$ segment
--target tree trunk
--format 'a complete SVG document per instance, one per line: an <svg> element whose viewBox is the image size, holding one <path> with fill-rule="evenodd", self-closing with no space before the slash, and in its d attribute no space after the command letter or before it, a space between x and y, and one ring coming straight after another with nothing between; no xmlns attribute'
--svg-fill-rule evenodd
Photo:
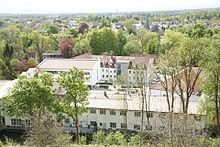
<svg viewBox="0 0 220 147"><path fill-rule="evenodd" d="M78 119L78 115L76 113L75 117L75 121L76 135L76 141L78 145L79 143L79 127L78 123L79 125Z"/></svg>

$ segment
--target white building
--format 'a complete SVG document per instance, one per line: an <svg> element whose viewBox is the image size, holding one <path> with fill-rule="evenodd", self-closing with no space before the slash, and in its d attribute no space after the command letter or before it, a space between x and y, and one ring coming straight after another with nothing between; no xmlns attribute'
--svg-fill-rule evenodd
<svg viewBox="0 0 220 147"><path fill-rule="evenodd" d="M96 59L100 60L100 79L99 83L111 83L115 81L118 75L119 76L120 75L126 78L127 78L128 83L134 83L134 79L139 69L136 68L136 66L141 65L147 65L146 72L147 70L147 75L148 77L153 74L154 66L154 62L160 57L157 55L144 55L124 56L116 56L96 55L88 54L84 54L79 56L74 57L74 59Z"/></svg>
<svg viewBox="0 0 220 147"><path fill-rule="evenodd" d="M82 70L87 78L86 83L87 85L94 86L100 79L100 63L98 59L44 59L37 67L37 68L46 72L50 72L51 73L56 77L58 76L60 72L66 72L75 67L76 68Z"/></svg>
<svg viewBox="0 0 220 147"><path fill-rule="evenodd" d="M89 97L88 112L84 114L80 118L80 123L81 127L85 127L92 126L99 128L97 129L116 130L124 130L127 123L127 129L133 131L139 131L141 124L141 98L136 94L131 94L126 96L125 93L119 93L116 91L109 91L104 93L104 91L91 91ZM161 127L165 127L163 125L164 118L167 118L168 111L168 107L166 97L160 96L162 97L149 97L148 99L147 112L145 106L144 111L144 126L146 129L155 130ZM194 118L201 118L198 120L196 120L196 130L202 130L206 123L206 118L205 114L200 114L198 110L200 101L189 102L189 109L188 114ZM174 113L182 113L180 99L177 99L174 104L175 104ZM74 126L72 122L69 118L66 118L63 123L64 126L70 126L68 125ZM148 125L147 120L147 115L149 119L150 126Z"/></svg>

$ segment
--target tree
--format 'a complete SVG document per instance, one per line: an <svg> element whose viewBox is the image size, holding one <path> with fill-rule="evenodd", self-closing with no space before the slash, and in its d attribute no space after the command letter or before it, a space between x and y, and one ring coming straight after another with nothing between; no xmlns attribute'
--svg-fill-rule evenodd
<svg viewBox="0 0 220 147"><path fill-rule="evenodd" d="M115 32L110 28L106 28L106 27L99 30L95 30L97 29L92 30L88 36L89 43L92 49L92 53L95 54L101 54L106 52L109 53L114 53L114 51L117 47L118 45L118 41Z"/></svg>
<svg viewBox="0 0 220 147"><path fill-rule="evenodd" d="M219 35L217 36L213 36L212 40L209 46L204 54L202 65L205 68L206 78L204 87L204 91L206 95L205 104L204 102L203 108L204 106L207 113L208 111L208 115L214 117L216 121L215 124L220 125L220 118L219 114L220 102L220 57L220 46L219 39L220 41L220 37ZM212 114L213 112L214 116Z"/></svg>
<svg viewBox="0 0 220 147"><path fill-rule="evenodd" d="M114 53L116 55L124 55L124 46L127 42L127 36L121 31L123 30L119 30L116 34L117 39L118 43L117 48L115 48Z"/></svg>
<svg viewBox="0 0 220 147"><path fill-rule="evenodd" d="M54 34L58 34L59 32L58 28L55 26L50 26L47 31L47 34L50 35Z"/></svg>
<svg viewBox="0 0 220 147"><path fill-rule="evenodd" d="M127 30L128 35L129 34L134 33L135 34L136 29L135 22L136 24L136 20L132 18L130 19L128 19L124 21L124 25Z"/></svg>
<svg viewBox="0 0 220 147"><path fill-rule="evenodd" d="M35 51L36 53L36 57L35 57L38 62L41 62L42 60L42 55L45 51L49 50L49 44L48 40L49 41L47 36L44 36L35 31L33 31L30 36L30 37L32 41L31 45L29 49L30 50Z"/></svg>
<svg viewBox="0 0 220 147"><path fill-rule="evenodd" d="M140 41L138 40L132 40L130 41L129 41L125 44L124 49L124 55L139 54L143 53L142 52L142 46Z"/></svg>
<svg viewBox="0 0 220 147"><path fill-rule="evenodd" d="M89 44L89 41L86 39L81 39L83 40L79 40L78 43L77 41L74 47L74 51L76 51L78 55L86 53L90 53L91 52L91 48Z"/></svg>
<svg viewBox="0 0 220 147"><path fill-rule="evenodd" d="M72 54L72 50L74 46L72 39L69 37L64 37L66 38L61 38L59 42L59 46L61 54L63 58L71 58Z"/></svg>
<svg viewBox="0 0 220 147"><path fill-rule="evenodd" d="M46 110L50 110L52 105L53 99L52 84L53 82L52 75L48 73L43 73L43 74L37 77L29 78L21 77L15 84L8 96L7 96L3 99L4 109L5 107L7 113L11 116L32 116L35 112L38 120L40 121L41 118Z"/></svg>
<svg viewBox="0 0 220 147"><path fill-rule="evenodd" d="M88 87L85 85L84 80L84 75L83 71L74 68L69 71L70 72L62 73L61 73L58 79L59 85L60 83L60 88L64 88L65 92L64 98L60 100L57 101L58 105L58 106L63 112L64 113L70 116L73 120L75 125L76 131L76 139L78 144L79 142L79 115L87 111L86 106L87 105Z"/></svg>
<svg viewBox="0 0 220 147"><path fill-rule="evenodd" d="M46 112L40 121L36 120L37 117L34 116L31 123L32 127L27 131L26 136L27 137L25 143L28 146L47 147L45 146L69 146L70 144L71 136L68 134L63 132L63 129L59 123L53 117L53 116L47 113Z"/></svg>
<svg viewBox="0 0 220 147"><path fill-rule="evenodd" d="M77 30L77 34L87 32L85 31L89 30L89 25L86 23L80 23L78 29Z"/></svg>

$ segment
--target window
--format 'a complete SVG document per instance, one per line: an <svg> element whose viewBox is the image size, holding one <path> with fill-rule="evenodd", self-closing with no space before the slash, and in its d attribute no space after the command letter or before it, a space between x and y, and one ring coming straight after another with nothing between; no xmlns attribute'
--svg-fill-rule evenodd
<svg viewBox="0 0 220 147"><path fill-rule="evenodd" d="M85 72L84 75L90 75L90 72Z"/></svg>
<svg viewBox="0 0 220 147"><path fill-rule="evenodd" d="M108 78L108 75L106 75L106 78Z"/></svg>
<svg viewBox="0 0 220 147"><path fill-rule="evenodd" d="M140 125L136 125L138 124L134 125L134 129L136 130L140 130Z"/></svg>
<svg viewBox="0 0 220 147"><path fill-rule="evenodd" d="M102 126L102 123L100 123L100 126Z"/></svg>
<svg viewBox="0 0 220 147"><path fill-rule="evenodd" d="M114 70L114 73L116 73L116 70Z"/></svg>
<svg viewBox="0 0 220 147"><path fill-rule="evenodd" d="M129 74L131 74L131 71L129 71Z"/></svg>
<svg viewBox="0 0 220 147"><path fill-rule="evenodd" d="M140 117L141 116L141 112L137 112L137 110L134 114L135 117Z"/></svg>
<svg viewBox="0 0 220 147"><path fill-rule="evenodd" d="M126 123L121 123L121 128L124 129L126 128Z"/></svg>
<svg viewBox="0 0 220 147"><path fill-rule="evenodd" d="M126 116L126 111L120 111L120 115L122 116Z"/></svg>
<svg viewBox="0 0 220 147"><path fill-rule="evenodd" d="M110 122L110 128L116 128L116 123L112 122Z"/></svg>
<svg viewBox="0 0 220 147"><path fill-rule="evenodd" d="M147 116L148 118L152 118L153 117L153 113L151 112L147 112Z"/></svg>
<svg viewBox="0 0 220 147"><path fill-rule="evenodd" d="M114 110L110 110L110 115L116 115L116 112Z"/></svg>
<svg viewBox="0 0 220 147"><path fill-rule="evenodd" d="M103 76L102 74L102 78L105 78L104 74Z"/></svg>
<svg viewBox="0 0 220 147"><path fill-rule="evenodd" d="M96 113L96 109L90 109L90 113Z"/></svg>
<svg viewBox="0 0 220 147"><path fill-rule="evenodd" d="M97 127L97 125L96 121L90 121L90 125L96 127Z"/></svg>
<svg viewBox="0 0 220 147"><path fill-rule="evenodd" d="M106 110L102 109L100 109L100 114L106 115L104 114L106 114Z"/></svg>
<svg viewBox="0 0 220 147"><path fill-rule="evenodd" d="M11 125L14 126L21 126L21 119L11 119Z"/></svg>
<svg viewBox="0 0 220 147"><path fill-rule="evenodd" d="M111 69L110 72L111 73L112 73Z"/></svg>
<svg viewBox="0 0 220 147"><path fill-rule="evenodd" d="M104 69L102 69L102 72L104 72Z"/></svg>

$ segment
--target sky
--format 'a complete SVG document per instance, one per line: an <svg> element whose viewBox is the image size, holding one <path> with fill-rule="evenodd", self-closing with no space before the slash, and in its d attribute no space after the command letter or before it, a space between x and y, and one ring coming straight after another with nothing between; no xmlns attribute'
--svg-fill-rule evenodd
<svg viewBox="0 0 220 147"><path fill-rule="evenodd" d="M220 0L0 0L0 13L26 13L31 14L36 13L40 14L41 13L79 13L84 12L82 13L111 12L129 12L152 11L174 10L187 9L210 8L220 7Z"/></svg>

